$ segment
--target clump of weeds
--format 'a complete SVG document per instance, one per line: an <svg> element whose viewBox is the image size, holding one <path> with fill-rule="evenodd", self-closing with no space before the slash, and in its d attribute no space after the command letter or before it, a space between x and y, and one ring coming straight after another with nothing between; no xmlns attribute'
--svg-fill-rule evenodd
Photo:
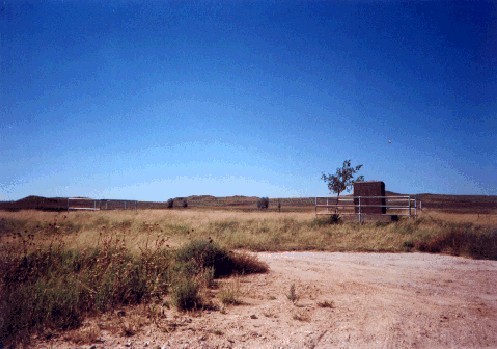
<svg viewBox="0 0 497 349"><path fill-rule="evenodd" d="M310 314L303 310L298 310L293 314L292 318L295 320L303 322L310 322L311 320Z"/></svg>
<svg viewBox="0 0 497 349"><path fill-rule="evenodd" d="M299 298L296 292L296 288L294 282L290 287L289 293L286 295L288 299L294 303L296 303L296 302Z"/></svg>
<svg viewBox="0 0 497 349"><path fill-rule="evenodd" d="M319 306L325 308L334 308L335 306L333 301L323 300L325 301L321 301L317 303L318 305Z"/></svg>
<svg viewBox="0 0 497 349"><path fill-rule="evenodd" d="M218 296L221 302L225 305L238 305L242 303L241 298L240 300L241 294L241 289L240 282L239 278L234 278L236 279L231 280L224 284L219 292Z"/></svg>

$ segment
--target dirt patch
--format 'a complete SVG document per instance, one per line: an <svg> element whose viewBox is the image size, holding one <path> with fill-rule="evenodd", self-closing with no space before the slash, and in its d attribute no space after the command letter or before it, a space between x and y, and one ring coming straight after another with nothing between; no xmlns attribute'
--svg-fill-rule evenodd
<svg viewBox="0 0 497 349"><path fill-rule="evenodd" d="M197 314L182 314L170 309L161 309L162 317L150 317L150 308L140 307L90 320L78 333L67 333L47 341L38 341L33 347L71 348L75 347L90 348L239 348L484 348L497 347L497 261L478 261L441 255L417 253L340 253L318 252L284 252L280 253L258 253L259 258L269 264L271 270L268 274L252 275L235 280L241 304L227 306L215 311L207 311ZM70 339L80 338L89 328L95 328L91 343L75 345ZM221 290L224 284L233 283L233 279L220 280Z"/></svg>

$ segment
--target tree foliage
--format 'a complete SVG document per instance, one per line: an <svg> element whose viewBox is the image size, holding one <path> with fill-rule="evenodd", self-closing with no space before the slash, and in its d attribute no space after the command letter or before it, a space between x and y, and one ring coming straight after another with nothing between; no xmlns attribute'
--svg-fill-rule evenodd
<svg viewBox="0 0 497 349"><path fill-rule="evenodd" d="M328 188L332 194L333 193L337 194L337 197L345 190L349 191L355 182L359 182L364 181L364 177L360 176L355 179L354 178L355 173L361 169L362 165L363 164L355 166L356 167L351 166L351 160L345 160L342 165L342 167L337 168L335 174L329 174L322 173L322 180L327 183Z"/></svg>

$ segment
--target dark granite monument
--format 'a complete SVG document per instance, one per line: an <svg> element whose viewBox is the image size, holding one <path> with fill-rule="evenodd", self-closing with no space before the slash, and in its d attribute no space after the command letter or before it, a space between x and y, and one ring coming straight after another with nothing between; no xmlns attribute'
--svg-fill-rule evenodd
<svg viewBox="0 0 497 349"><path fill-rule="evenodd" d="M368 181L366 182L358 182L354 183L354 196L355 212L359 213L359 197L360 195L361 214L372 214L370 215L379 214L386 214L386 209L385 186L384 182L378 181ZM372 199L371 196L378 196ZM370 205L375 206L370 208Z"/></svg>

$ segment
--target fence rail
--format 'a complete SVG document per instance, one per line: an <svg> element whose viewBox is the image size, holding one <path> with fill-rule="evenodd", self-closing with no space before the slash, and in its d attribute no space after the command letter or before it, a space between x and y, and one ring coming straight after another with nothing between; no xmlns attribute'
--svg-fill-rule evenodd
<svg viewBox="0 0 497 349"><path fill-rule="evenodd" d="M362 223L367 216L387 216L396 217L400 216L417 217L418 201L415 197L408 195L405 196L357 196L335 197L315 197L314 205L315 207L315 215L332 215L336 214L344 216L357 216L358 221Z"/></svg>
<svg viewBox="0 0 497 349"><path fill-rule="evenodd" d="M67 211L76 210L88 210L92 211L107 210L129 210L161 208L167 208L167 202L159 201L148 201L109 199L103 199L81 198L76 197L74 198L67 198Z"/></svg>

